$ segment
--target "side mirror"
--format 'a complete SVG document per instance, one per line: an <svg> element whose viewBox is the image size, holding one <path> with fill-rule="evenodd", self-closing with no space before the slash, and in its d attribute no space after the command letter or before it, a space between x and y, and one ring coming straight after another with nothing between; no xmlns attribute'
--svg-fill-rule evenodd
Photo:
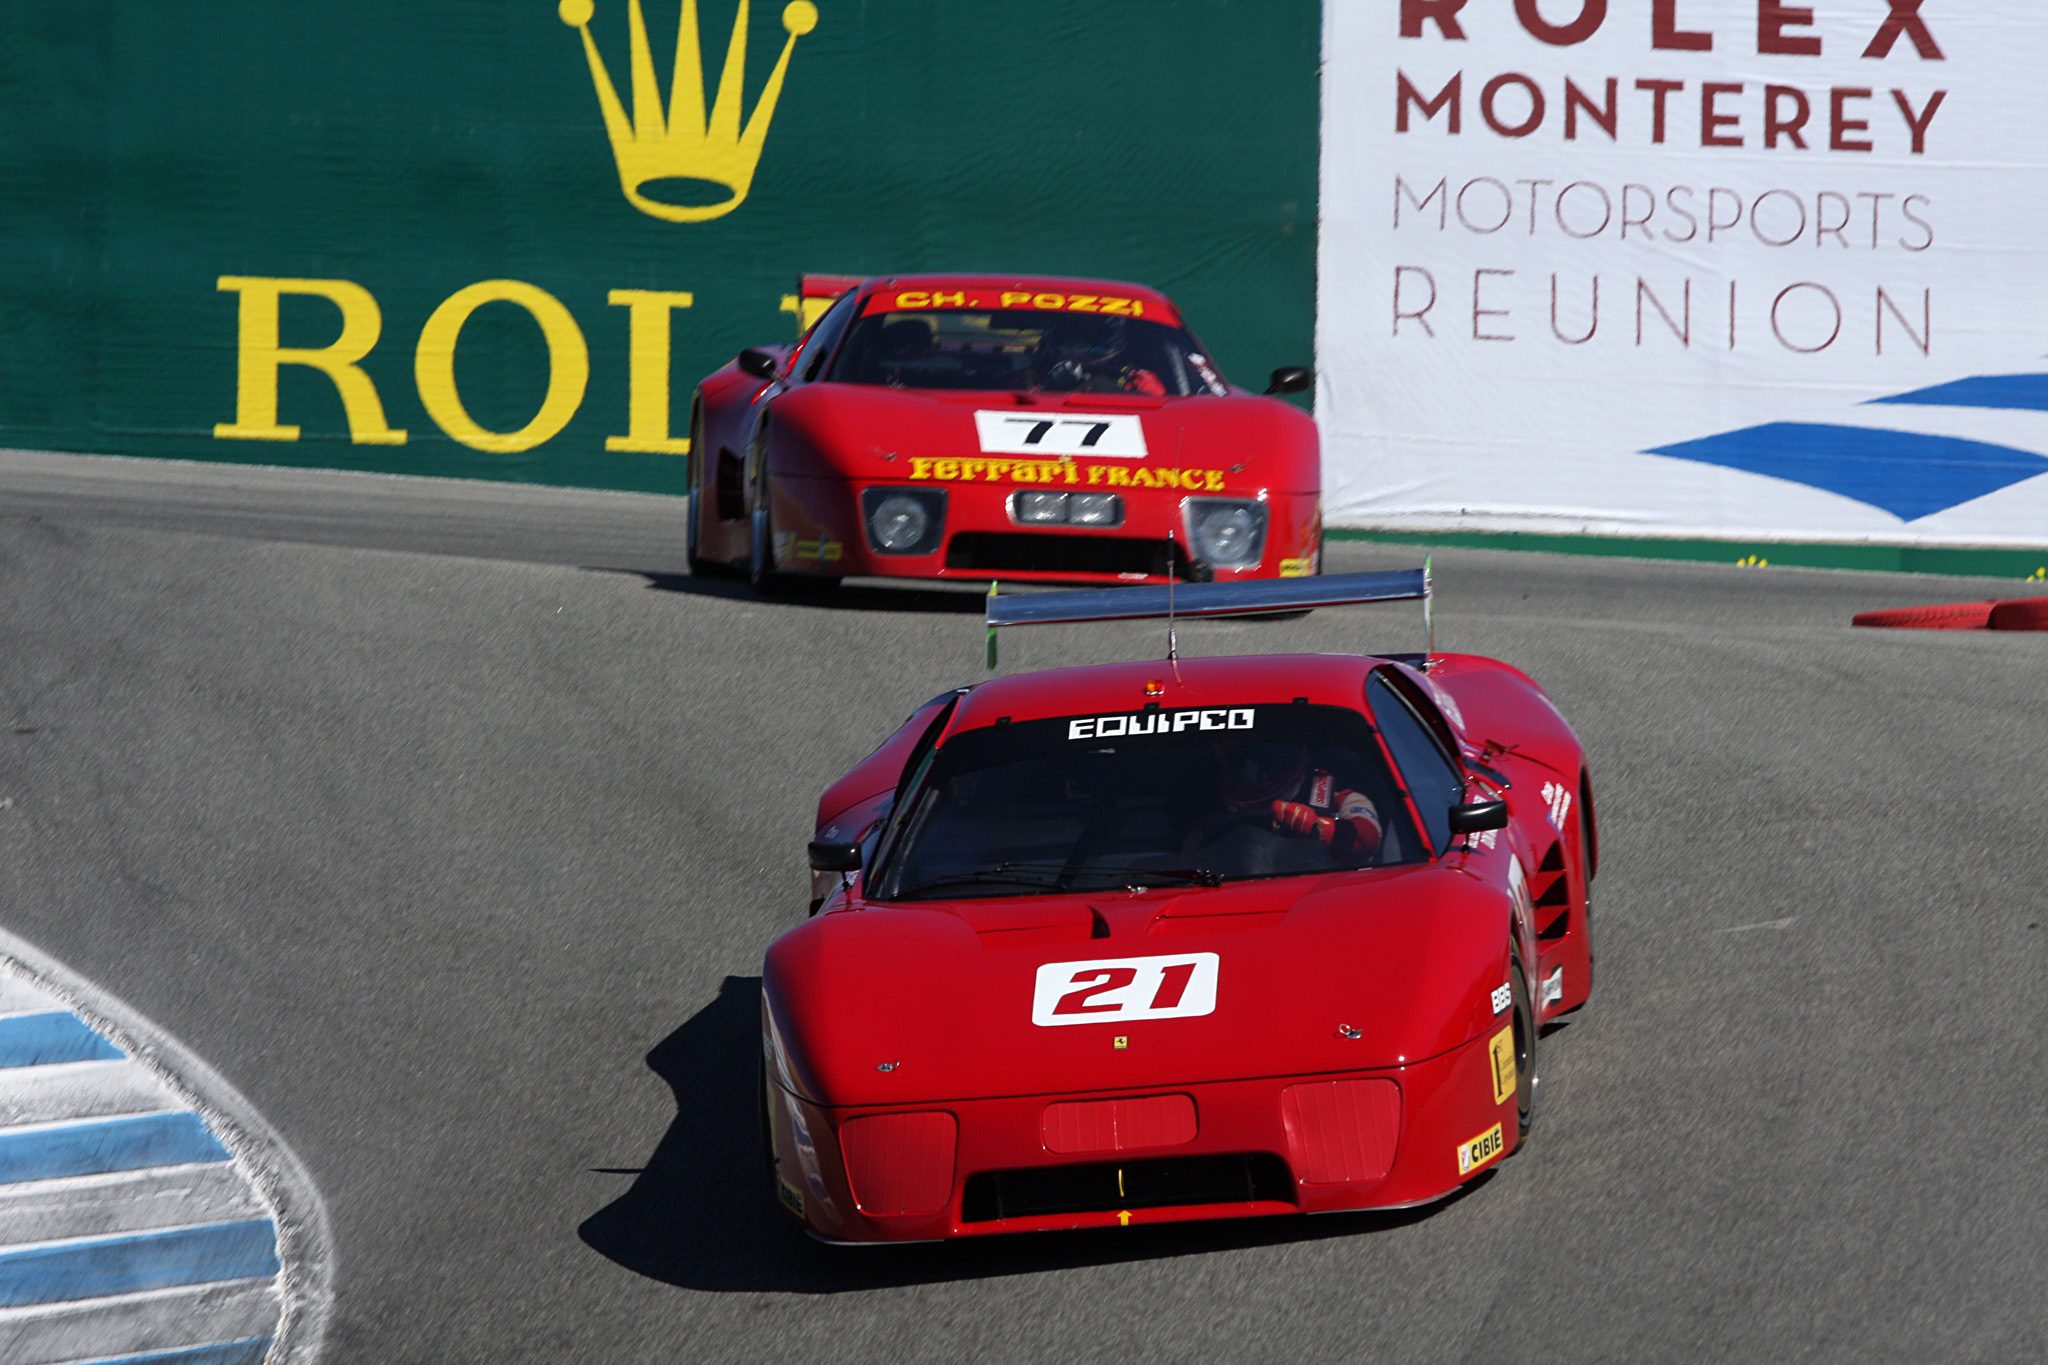
<svg viewBox="0 0 2048 1365"><path fill-rule="evenodd" d="M1507 802L1500 800L1491 800L1454 805L1449 808L1449 829L1454 834L1469 834L1505 828L1509 822Z"/></svg>
<svg viewBox="0 0 2048 1365"><path fill-rule="evenodd" d="M743 372L761 379L771 379L776 376L779 366L777 358L765 350L750 347L740 352L737 357L737 364Z"/></svg>
<svg viewBox="0 0 2048 1365"><path fill-rule="evenodd" d="M1275 369L1271 374L1269 386L1264 392L1269 395L1303 392L1311 387L1313 380L1312 371L1306 367L1288 366Z"/></svg>
<svg viewBox="0 0 2048 1365"><path fill-rule="evenodd" d="M808 846L809 865L813 871L832 873L848 873L858 870L861 864L861 846L857 843L843 843L823 841L813 841Z"/></svg>

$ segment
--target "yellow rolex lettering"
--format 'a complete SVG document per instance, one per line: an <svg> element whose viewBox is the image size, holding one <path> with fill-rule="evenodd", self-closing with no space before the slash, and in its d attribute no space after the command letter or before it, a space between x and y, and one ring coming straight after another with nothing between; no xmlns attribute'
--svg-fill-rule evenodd
<svg viewBox="0 0 2048 1365"><path fill-rule="evenodd" d="M932 468L935 463L934 459L913 457L911 461L912 470L911 475L912 480L926 480L932 478Z"/></svg>
<svg viewBox="0 0 2048 1365"><path fill-rule="evenodd" d="M692 307L693 295L687 292L636 290L610 290L608 303L629 308L629 406L628 435L606 437L606 450L681 455L689 453L690 439L670 435L670 396L671 319L674 310Z"/></svg>
<svg viewBox="0 0 2048 1365"><path fill-rule="evenodd" d="M354 444L403 445L408 433L388 426L376 388L358 363L373 349L381 333L381 312L373 296L359 285L343 280L222 276L217 281L218 291L239 293L236 421L214 426L215 439L297 441L302 429L278 422L278 369L285 364L309 366L325 374L338 390ZM324 297L341 309L343 323L340 338L325 348L288 348L280 345L280 297L285 293Z"/></svg>
<svg viewBox="0 0 2048 1365"><path fill-rule="evenodd" d="M489 453L516 453L536 447L558 434L571 421L585 394L589 371L588 345L572 316L558 300L533 285L511 280L491 280L460 289L433 312L422 332L415 357L415 374L422 403L444 432L461 444ZM540 326L549 352L549 384L539 412L524 428L507 433L489 431L472 420L460 400L454 373L455 348L466 320L484 303L511 302L527 310Z"/></svg>

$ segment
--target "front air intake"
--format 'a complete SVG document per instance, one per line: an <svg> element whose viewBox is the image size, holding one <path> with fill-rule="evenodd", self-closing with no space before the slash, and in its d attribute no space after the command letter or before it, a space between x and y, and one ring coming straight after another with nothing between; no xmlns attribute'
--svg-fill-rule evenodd
<svg viewBox="0 0 2048 1365"><path fill-rule="evenodd" d="M1017 1218L1175 1206L1242 1204L1259 1201L1296 1202L1292 1176L1284 1160L1268 1152L1180 1157L977 1173L966 1181L961 1221L971 1223Z"/></svg>
<svg viewBox="0 0 2048 1365"><path fill-rule="evenodd" d="M1400 1090L1390 1079L1370 1078L1296 1084L1282 1091L1282 1114L1291 1160L1304 1181L1311 1184L1351 1183L1382 1179L1392 1166L1400 1130Z"/></svg>
<svg viewBox="0 0 2048 1365"><path fill-rule="evenodd" d="M881 1216L932 1213L944 1208L951 1195L957 1135L955 1116L945 1112L914 1112L857 1117L844 1123L838 1132L849 1184L861 1212Z"/></svg>

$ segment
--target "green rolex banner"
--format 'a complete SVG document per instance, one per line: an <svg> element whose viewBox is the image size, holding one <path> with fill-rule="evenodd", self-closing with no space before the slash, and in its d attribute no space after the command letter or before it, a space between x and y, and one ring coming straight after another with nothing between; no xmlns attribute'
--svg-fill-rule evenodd
<svg viewBox="0 0 2048 1365"><path fill-rule="evenodd" d="M83 0L0 10L0 446L307 466L681 492L691 386L743 346L796 335L798 275L957 269L1086 275L1142 280L1174 294L1226 370L1244 382L1311 356L1314 320L1321 8L1314 0L986 0L973 4L909 0L559 0L369 0L345 6Z"/></svg>

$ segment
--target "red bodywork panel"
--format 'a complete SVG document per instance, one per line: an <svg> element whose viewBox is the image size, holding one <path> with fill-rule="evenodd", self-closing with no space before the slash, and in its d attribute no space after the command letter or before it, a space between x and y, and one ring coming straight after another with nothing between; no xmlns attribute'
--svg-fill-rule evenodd
<svg viewBox="0 0 2048 1365"><path fill-rule="evenodd" d="M777 377L765 381L729 365L701 381L693 405L691 468L693 558L706 565L751 566L759 511L766 511L767 567L788 574L1123 583L1163 582L1170 555L1182 580L1293 577L1320 571L1320 445L1312 418L1288 403L1235 388L1186 396L1150 396L1140 392L960 391L843 383L809 378L814 346L830 349L840 329L823 319L795 347L760 347L779 359ZM947 275L893 277L860 283L847 306L859 314L899 307L977 307L1132 316L1179 325L1172 301L1144 286L1084 279ZM983 425L994 422L1086 424L1087 419L1137 423L1145 454L1104 458L1083 451L1048 458L985 447ZM1263 552L1255 564L1206 566L1189 561L1189 498L1245 499L1265 504L1268 521ZM861 497L869 488L943 493L943 531L927 553L886 553L871 543ZM1046 490L1113 493L1124 499L1124 520L1116 527L1030 526L1013 517L1013 494Z"/></svg>
<svg viewBox="0 0 2048 1365"><path fill-rule="evenodd" d="M1407 1205L1439 1199L1513 1150L1519 1136L1512 1053L1504 1099L1498 1066L1511 947L1527 966L1531 993L1558 972L1559 993L1533 1012L1538 1022L1583 1004L1590 988L1585 764L1575 735L1536 685L1510 666L1474 656L1437 656L1427 673L1372 657L1297 655L1118 664L1004 678L933 699L819 803L819 837L855 839L884 816L905 765L943 715L939 745L964 730L1049 717L1295 701L1366 710L1366 680L1376 668L1396 671L1468 768L1467 801L1506 797L1509 828L1466 837L1427 862L1202 886L888 904L828 877L823 911L770 947L763 975L764 1050L777 1181L785 1207L827 1240L892 1241L1056 1228ZM1034 985L1042 967L1210 956L1216 961L1214 1008L1192 1017L1034 1023ZM1039 1179L1124 1192L1124 1179L1182 1180L1198 1196L1039 1214L1015 1193ZM1244 1168L1248 1185L1228 1200L1200 1195L1202 1180Z"/></svg>

